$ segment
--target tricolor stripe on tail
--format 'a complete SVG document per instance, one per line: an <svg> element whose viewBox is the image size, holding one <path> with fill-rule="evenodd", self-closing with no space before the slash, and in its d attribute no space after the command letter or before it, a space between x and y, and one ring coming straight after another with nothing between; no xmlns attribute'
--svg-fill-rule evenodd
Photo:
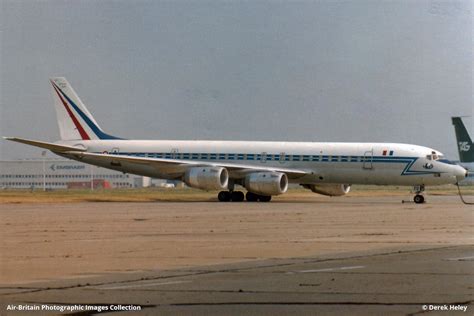
<svg viewBox="0 0 474 316"><path fill-rule="evenodd" d="M57 77L50 79L52 85L58 122L62 141L63 140L83 140L100 139L104 140L109 139L121 139L119 138L105 133L99 126L91 114L87 109L64 77Z"/></svg>

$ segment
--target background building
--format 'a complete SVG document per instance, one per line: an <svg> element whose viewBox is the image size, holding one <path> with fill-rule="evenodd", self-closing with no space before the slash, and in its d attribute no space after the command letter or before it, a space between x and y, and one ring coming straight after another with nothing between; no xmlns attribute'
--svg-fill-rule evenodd
<svg viewBox="0 0 474 316"><path fill-rule="evenodd" d="M143 186L143 177L128 174L124 174L116 171L89 165L70 160L54 159L29 159L25 160L20 160L0 161L0 188L25 189L46 189L101 188L130 188Z"/></svg>
<svg viewBox="0 0 474 316"><path fill-rule="evenodd" d="M182 181L174 181L158 179L153 179L136 175L123 173L70 160L45 158L31 159L0 161L0 188L7 189L45 189L49 190L56 189L100 189L123 188L160 187L174 187L182 185Z"/></svg>

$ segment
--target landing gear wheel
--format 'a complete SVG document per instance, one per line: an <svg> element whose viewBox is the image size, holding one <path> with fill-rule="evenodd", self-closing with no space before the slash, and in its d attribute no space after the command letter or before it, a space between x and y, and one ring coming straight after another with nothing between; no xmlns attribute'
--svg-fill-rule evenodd
<svg viewBox="0 0 474 316"><path fill-rule="evenodd" d="M231 195L229 191L220 191L218 194L218 200L221 202L226 202L230 201L231 197Z"/></svg>
<svg viewBox="0 0 474 316"><path fill-rule="evenodd" d="M258 200L258 195L251 192L247 192L246 195L246 200L249 202L257 202Z"/></svg>
<svg viewBox="0 0 474 316"><path fill-rule="evenodd" d="M420 204L424 203L424 199L425 200L423 195L417 194L416 196L415 194L414 201L416 204Z"/></svg>
<svg viewBox="0 0 474 316"><path fill-rule="evenodd" d="M242 202L244 199L244 193L240 191L234 191L230 193L232 202Z"/></svg>
<svg viewBox="0 0 474 316"><path fill-rule="evenodd" d="M259 197L259 201L262 202L267 202L271 201L271 198L273 197L269 196L260 195Z"/></svg>

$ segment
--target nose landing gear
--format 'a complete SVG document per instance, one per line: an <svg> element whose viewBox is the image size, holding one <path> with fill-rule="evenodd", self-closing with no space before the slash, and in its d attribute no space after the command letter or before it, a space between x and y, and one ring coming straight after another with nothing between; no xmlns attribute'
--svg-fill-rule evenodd
<svg viewBox="0 0 474 316"><path fill-rule="evenodd" d="M421 204L425 202L425 199L423 195L421 195L422 191L423 193L425 189L424 185L419 185L421 186L416 186L414 187L414 191L416 194L413 199L416 204Z"/></svg>

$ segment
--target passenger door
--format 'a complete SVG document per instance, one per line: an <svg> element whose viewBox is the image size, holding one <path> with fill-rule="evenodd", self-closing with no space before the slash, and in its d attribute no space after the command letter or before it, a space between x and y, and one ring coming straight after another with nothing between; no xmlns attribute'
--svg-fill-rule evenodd
<svg viewBox="0 0 474 316"><path fill-rule="evenodd" d="M372 170L373 168L373 147L370 151L366 151L364 154L363 159L363 166L362 164L363 169L368 170Z"/></svg>

